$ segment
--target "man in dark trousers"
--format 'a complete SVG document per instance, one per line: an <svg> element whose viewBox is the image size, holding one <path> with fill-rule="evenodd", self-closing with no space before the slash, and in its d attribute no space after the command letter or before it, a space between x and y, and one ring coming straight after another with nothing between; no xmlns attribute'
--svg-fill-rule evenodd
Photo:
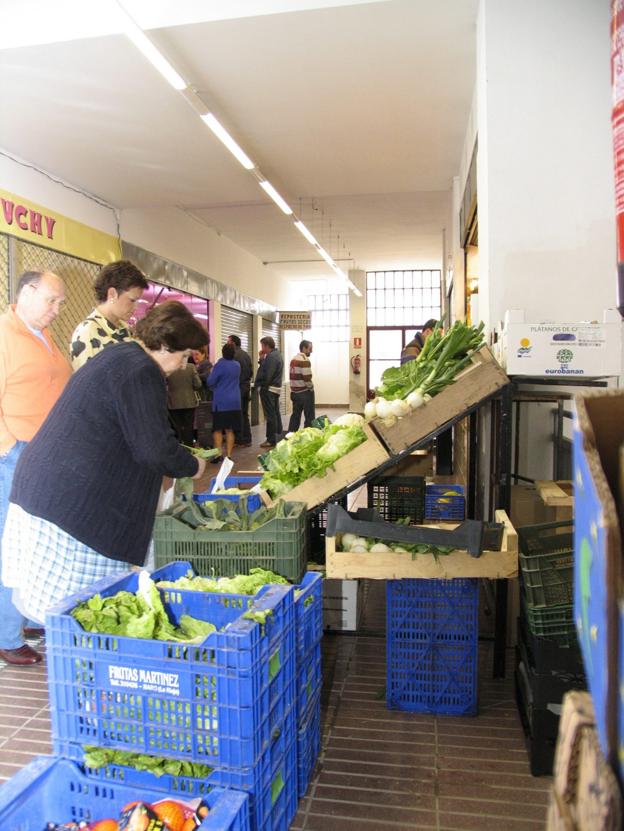
<svg viewBox="0 0 624 831"><path fill-rule="evenodd" d="M313 346L312 341L302 340L299 346L299 352L290 362L290 392L293 408L288 427L289 432L295 432L300 428L301 414L304 413L304 427L309 427L315 416L315 404L310 357Z"/></svg>
<svg viewBox="0 0 624 831"><path fill-rule="evenodd" d="M421 330L402 350L400 360L401 365L418 357L424 345L425 340L432 332L438 323L436 319L430 319L424 323Z"/></svg>
<svg viewBox="0 0 624 831"><path fill-rule="evenodd" d="M259 445L264 448L274 447L278 439L280 439L283 431L279 403L283 373L283 359L280 353L276 348L274 340L271 336L265 336L260 341L260 363L255 379L254 386L259 389L261 401L266 421L266 441Z"/></svg>
<svg viewBox="0 0 624 831"><path fill-rule="evenodd" d="M241 346L241 340L239 336L235 335L229 335L227 340L235 349L234 359L240 364L240 380L239 380L241 400L241 428L240 432L235 432L235 439L236 445L244 447L250 446L252 442L252 438L249 411L251 392L251 385L253 374L252 360L250 356Z"/></svg>

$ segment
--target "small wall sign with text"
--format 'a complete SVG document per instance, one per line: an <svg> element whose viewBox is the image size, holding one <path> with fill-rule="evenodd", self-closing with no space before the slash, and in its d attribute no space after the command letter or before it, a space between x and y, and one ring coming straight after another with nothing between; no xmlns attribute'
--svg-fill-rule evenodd
<svg viewBox="0 0 624 831"><path fill-rule="evenodd" d="M279 322L282 330L293 330L300 331L309 330L311 327L311 313L308 311L279 311Z"/></svg>

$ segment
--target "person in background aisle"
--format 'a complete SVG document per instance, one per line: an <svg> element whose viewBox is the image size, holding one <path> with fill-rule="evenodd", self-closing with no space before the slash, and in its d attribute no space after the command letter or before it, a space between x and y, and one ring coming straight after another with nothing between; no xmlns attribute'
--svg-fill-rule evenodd
<svg viewBox="0 0 624 831"><path fill-rule="evenodd" d="M421 331L417 333L415 337L404 347L401 353L400 362L401 365L417 358L424 345L425 340L432 332L438 324L437 319L429 319L422 327Z"/></svg>
<svg viewBox="0 0 624 831"><path fill-rule="evenodd" d="M228 342L222 347L222 358L218 360L208 378L208 384L213 392L212 410L213 414L213 447L221 450L223 442L223 434L225 434L226 450L226 457L231 458L235 441L235 431L240 430L241 420L240 366L235 357L235 347ZM211 460L212 465L222 462L222 457L218 456Z"/></svg>
<svg viewBox="0 0 624 831"><path fill-rule="evenodd" d="M58 317L65 300L65 289L62 279L50 272L26 272L19 278L16 304L0 317L0 537L4 529L13 477L18 460L27 443L31 441L61 394L71 375L71 368L67 359L52 340L46 328ZM5 587L0 578L0 658L13 665L28 665L40 662L43 657L24 642L24 617L13 605L10 588Z"/></svg>
<svg viewBox="0 0 624 831"><path fill-rule="evenodd" d="M189 350L206 344L208 333L181 302L169 301L155 307L136 325L136 339L101 351L72 377L34 439L25 447L15 471L2 546L2 580L14 590L13 598L29 617L42 622L48 607L100 579L145 563L163 476L201 478L206 464L179 445L168 421L166 401L166 376L179 368Z"/></svg>
<svg viewBox="0 0 624 831"><path fill-rule="evenodd" d="M206 348L194 351L193 356L197 372L203 384L202 401L209 401L211 396L209 388L207 384L207 379L211 371L213 366L208 356L208 352Z"/></svg>
<svg viewBox="0 0 624 831"><path fill-rule="evenodd" d="M171 373L167 380L169 413L176 433L180 442L191 447L193 443L193 432L195 411L198 406L200 394L203 384L194 364L189 361L187 354L181 368Z"/></svg>
<svg viewBox="0 0 624 831"><path fill-rule="evenodd" d="M289 422L288 432L295 432L300 428L301 414L304 413L304 427L309 427L315 416L315 403L310 356L313 350L312 341L302 340L299 346L299 352L290 362L290 395L293 406L293 410Z"/></svg>
<svg viewBox="0 0 624 831"><path fill-rule="evenodd" d="M71 338L70 353L73 368L76 370L103 348L130 339L132 334L125 323L133 314L136 304L149 284L144 274L131 261L121 260L104 265L95 280L94 286L97 304L88 317L77 326Z"/></svg>
<svg viewBox="0 0 624 831"><path fill-rule="evenodd" d="M260 341L260 363L253 386L260 390L260 397L266 421L266 441L259 445L264 448L274 447L283 432L279 403L283 373L283 359L275 344L274 339L270 336L265 336Z"/></svg>
<svg viewBox="0 0 624 831"><path fill-rule="evenodd" d="M244 447L251 446L252 438L249 412L251 393L251 384L253 377L253 369L251 357L241 346L241 339L236 335L229 335L227 341L235 347L235 360L239 363L241 370L240 376L241 412L241 427L239 431L235 432L235 439L236 445Z"/></svg>

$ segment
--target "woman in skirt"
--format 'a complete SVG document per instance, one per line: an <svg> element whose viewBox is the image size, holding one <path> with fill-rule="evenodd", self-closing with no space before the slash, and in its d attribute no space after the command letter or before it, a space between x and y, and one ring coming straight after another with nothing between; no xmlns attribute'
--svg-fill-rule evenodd
<svg viewBox="0 0 624 831"><path fill-rule="evenodd" d="M235 441L235 431L240 431L241 421L241 400L239 380L240 376L240 364L234 359L235 353L235 346L227 342L222 349L222 358L218 360L207 379L207 383L213 392L212 410L213 414L213 444L215 448L221 449L225 432L226 453L227 457L231 457ZM215 457L211 463L218 463L222 461L221 457Z"/></svg>

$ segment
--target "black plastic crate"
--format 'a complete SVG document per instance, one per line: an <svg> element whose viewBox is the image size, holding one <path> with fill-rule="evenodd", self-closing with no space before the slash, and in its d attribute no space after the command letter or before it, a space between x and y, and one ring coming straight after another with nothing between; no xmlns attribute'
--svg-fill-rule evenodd
<svg viewBox="0 0 624 831"><path fill-rule="evenodd" d="M411 524L423 524L425 516L425 478L420 476L377 476L368 483L368 507L376 510L385 521L396 522L406 517L410 517Z"/></svg>
<svg viewBox="0 0 624 831"><path fill-rule="evenodd" d="M569 642L565 644L551 638L537 636L532 633L527 620L523 615L518 618L518 639L523 642L526 649L530 666L538 673L548 673L553 670L579 675L584 673L583 661L575 630L570 633Z"/></svg>
<svg viewBox="0 0 624 831"><path fill-rule="evenodd" d="M308 512L307 516L306 539L306 543L308 559L318 563L325 563L325 540L327 521L327 505L319 511ZM335 502L346 510L347 506L347 496L340 499Z"/></svg>
<svg viewBox="0 0 624 831"><path fill-rule="evenodd" d="M553 770L555 751L557 740L559 724L559 714L549 709L535 709L532 704L525 677L522 672L516 669L515 674L515 691L519 714L525 736L529 759L530 771L533 776L551 775Z"/></svg>
<svg viewBox="0 0 624 831"><path fill-rule="evenodd" d="M571 672L553 667L548 671L539 673L532 667L527 649L524 641L520 637L516 651L517 665L522 664L530 692L531 703L534 709L544 709L550 707L559 707L565 694L571 690L586 690L586 681L584 672Z"/></svg>

